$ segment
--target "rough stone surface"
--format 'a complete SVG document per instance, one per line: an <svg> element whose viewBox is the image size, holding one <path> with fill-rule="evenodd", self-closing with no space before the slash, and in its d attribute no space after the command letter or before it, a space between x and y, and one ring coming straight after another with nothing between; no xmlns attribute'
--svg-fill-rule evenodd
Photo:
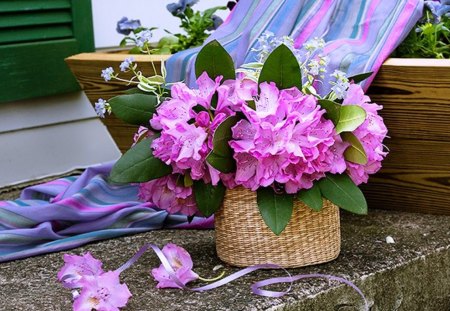
<svg viewBox="0 0 450 311"><path fill-rule="evenodd" d="M450 217L372 210L368 216L342 215L342 251L338 259L326 264L290 270L292 274L307 273L323 273L341 276L356 282L366 295L373 311L450 311ZM233 310L258 310L309 311L338 310L342 311L363 310L361 299L349 287L321 280L311 280L294 283L292 292L281 298L264 298L251 294L250 285L255 281L276 276L283 276L282 271L258 271L221 288L203 293L169 289L157 290L149 271L160 264L156 256L149 250L137 263L123 273L122 280L128 284L133 296L125 310ZM56 273L63 264L62 252L0 264L0 310L71 310L71 293L56 282ZM214 231L161 230L90 244L67 252L78 254L89 251L96 257L103 260L105 269L115 269L133 255L141 245L150 242L162 246L170 241L186 248L192 255L195 271L204 277L214 277L213 267L221 263L215 254ZM395 239L396 244L387 244L384 239L389 235ZM230 273L239 270L225 265L226 272ZM283 290L288 286L284 284L269 288Z"/></svg>

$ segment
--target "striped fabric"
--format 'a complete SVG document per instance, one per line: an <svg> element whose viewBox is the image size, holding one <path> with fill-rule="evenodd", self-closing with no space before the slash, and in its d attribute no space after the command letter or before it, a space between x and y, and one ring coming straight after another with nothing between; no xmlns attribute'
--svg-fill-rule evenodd
<svg viewBox="0 0 450 311"><path fill-rule="evenodd" d="M372 71L376 73L384 61L406 36L421 16L423 8L423 0L278 0L240 0L225 23L210 36L207 41L217 39L227 50L233 58L237 66L250 62L256 61L256 54L250 50L256 46L257 40L264 31L271 31L277 36L290 35L295 41L295 46L299 47L308 40L317 37L321 37L326 41L325 52L330 56L331 62L328 69L332 72L336 69L346 72L351 75ZM184 80L191 86L195 86L195 72L194 67L195 57L200 48L194 48L176 54L167 61L169 83ZM330 84L324 83L320 90L320 94L326 94L330 89ZM371 78L362 83L366 90L370 84Z"/></svg>
<svg viewBox="0 0 450 311"><path fill-rule="evenodd" d="M185 216L169 215L164 211L151 206L147 203L139 202L137 198L137 187L133 185L117 186L108 184L105 179L113 163L103 165L89 168L80 177L68 177L25 189L18 200L0 202L0 262L51 252L63 250L79 246L89 242L157 229L168 228L202 229L213 227L213 218L196 218L188 225Z"/></svg>

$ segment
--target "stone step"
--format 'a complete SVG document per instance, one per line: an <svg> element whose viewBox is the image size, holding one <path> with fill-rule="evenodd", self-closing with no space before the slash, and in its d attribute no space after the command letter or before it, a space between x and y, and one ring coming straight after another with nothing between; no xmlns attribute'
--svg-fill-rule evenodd
<svg viewBox="0 0 450 311"><path fill-rule="evenodd" d="M341 220L342 228L342 253L335 261L321 265L289 270L292 274L309 273L322 273L344 277L356 283L367 297L371 311L450 311L450 217L378 210L371 210L369 216L356 216L344 213ZM220 288L202 293L198 293L173 289L157 289L149 271L160 264L156 256L149 250L136 264L122 274L122 280L127 283L133 296L124 310L135 310L182 311L199 310L236 311L277 310L290 311L363 310L363 304L359 296L349 287L324 280L310 280L294 283L291 293L281 298L265 298L251 294L250 285L256 281L277 276L284 276L282 271L258 271ZM0 310L71 310L71 291L63 288L56 280L56 274L63 264L62 256L64 252L60 252L32 258L0 264ZM105 270L114 270L127 260L144 244L150 242L162 246L169 242L173 242L187 249L193 258L195 271L204 277L214 277L213 267L223 263L215 256L214 231L159 230L96 243L68 251L77 254L88 251L103 261ZM289 285L281 284L267 288L275 290L284 290ZM239 269L224 265L227 275ZM387 245L385 238L391 235L396 243Z"/></svg>

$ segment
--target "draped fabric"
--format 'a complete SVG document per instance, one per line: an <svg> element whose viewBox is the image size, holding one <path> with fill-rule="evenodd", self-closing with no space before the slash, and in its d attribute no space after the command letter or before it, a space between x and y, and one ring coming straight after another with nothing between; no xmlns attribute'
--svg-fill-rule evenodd
<svg viewBox="0 0 450 311"><path fill-rule="evenodd" d="M112 162L99 166L88 168L81 176L67 177L25 189L22 193L20 199L12 201L0 201L0 262L51 252L72 248L94 241L157 229L168 228L203 229L213 227L213 218L196 218L189 224L185 215L170 215L165 211L138 200L137 195L138 190L136 185L127 185L121 186L108 184L106 178L112 166Z"/></svg>
<svg viewBox="0 0 450 311"><path fill-rule="evenodd" d="M64 178L26 189L18 200L0 202L0 262L76 247L89 242L161 228L213 228L213 218L196 218L189 224L185 216L171 215L137 199L137 185L116 186L106 182L112 163L88 168L81 176ZM269 30L277 36L288 35L294 37L296 48L313 37L323 37L326 42L325 51L330 57L330 70L339 69L351 75L371 71L376 72L383 62L407 34L421 16L423 0L258 0L241 0L224 23L208 40L216 39L224 45L238 66L246 62L254 62L256 56L252 49L263 32ZM195 56L199 48L176 53L167 63L168 79L173 82L185 79L191 85L195 85L194 68ZM367 88L371 81L367 79L363 87Z"/></svg>
<svg viewBox="0 0 450 311"><path fill-rule="evenodd" d="M424 0L280 0L240 0L226 21L208 38L207 42L215 39L219 41L231 55L237 66L250 62L256 61L256 52L250 51L257 46L257 40L265 31L269 31L278 36L290 35L294 40L296 48L300 47L307 41L316 37L325 39L325 52L331 59L328 69L330 73L336 69L347 72L349 76L371 71L376 73L384 61L408 34L422 15ZM196 54L201 48L194 48L174 54L167 62L168 70L168 82L175 82L184 80L191 86L195 86L195 73L194 66ZM327 82L319 86L319 93L327 94L331 86ZM367 89L375 75L363 82L362 86Z"/></svg>

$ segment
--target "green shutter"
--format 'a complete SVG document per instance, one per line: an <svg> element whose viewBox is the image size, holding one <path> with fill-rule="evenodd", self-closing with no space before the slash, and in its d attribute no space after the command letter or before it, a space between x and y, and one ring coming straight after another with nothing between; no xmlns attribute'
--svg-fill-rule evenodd
<svg viewBox="0 0 450 311"><path fill-rule="evenodd" d="M64 61L65 57L82 52L89 52L94 50L91 4L90 0L0 0L0 103L23 99L71 92L79 90L78 84Z"/></svg>

